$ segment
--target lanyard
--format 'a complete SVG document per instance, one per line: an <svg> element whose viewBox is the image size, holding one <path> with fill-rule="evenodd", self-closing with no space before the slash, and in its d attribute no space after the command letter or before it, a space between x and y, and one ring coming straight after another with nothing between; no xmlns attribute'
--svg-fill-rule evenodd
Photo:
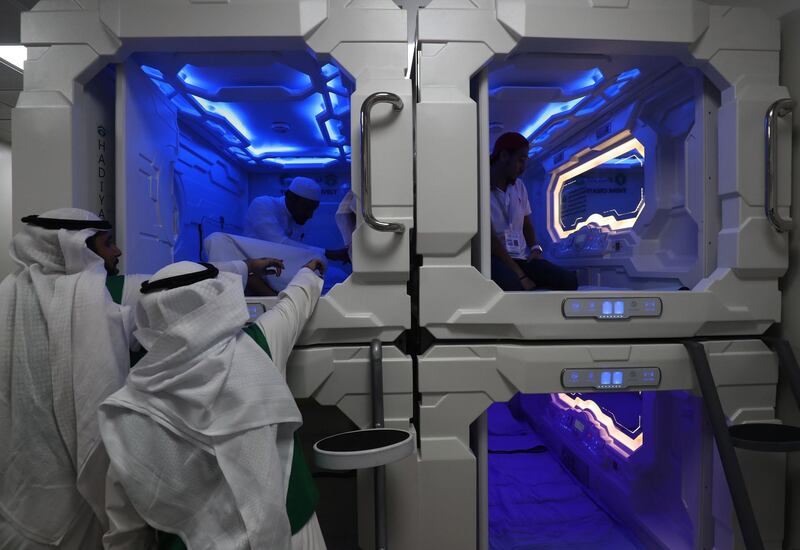
<svg viewBox="0 0 800 550"><path fill-rule="evenodd" d="M508 192L510 187L513 185L517 185L515 181L514 184L510 184L504 192L497 187L496 187L491 191L495 192L496 191L502 194L503 198L503 204L504 208L500 209L506 226L506 230L511 230L511 213L512 199Z"/></svg>

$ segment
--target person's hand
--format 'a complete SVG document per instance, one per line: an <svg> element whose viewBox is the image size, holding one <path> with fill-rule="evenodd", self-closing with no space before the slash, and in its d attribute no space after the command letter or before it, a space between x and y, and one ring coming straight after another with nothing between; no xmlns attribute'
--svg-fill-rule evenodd
<svg viewBox="0 0 800 550"><path fill-rule="evenodd" d="M327 258L334 261L338 261L348 263L350 262L350 258L348 252L348 248L342 248L340 249L327 249L325 252L326 259Z"/></svg>
<svg viewBox="0 0 800 550"><path fill-rule="evenodd" d="M520 280L520 282L523 288L523 290L528 291L533 290L536 288L536 284L527 276L523 276Z"/></svg>
<svg viewBox="0 0 800 550"><path fill-rule="evenodd" d="M531 249L529 259L541 259L543 258L543 254L541 250L535 249Z"/></svg>
<svg viewBox="0 0 800 550"><path fill-rule="evenodd" d="M317 259L312 259L304 266L312 271L316 271L322 278L325 272L325 264L321 260Z"/></svg>
<svg viewBox="0 0 800 550"><path fill-rule="evenodd" d="M262 277L273 273L277 276L280 276L283 269L285 268L283 260L272 258L260 258L258 259L250 259L246 260L249 276L255 276Z"/></svg>

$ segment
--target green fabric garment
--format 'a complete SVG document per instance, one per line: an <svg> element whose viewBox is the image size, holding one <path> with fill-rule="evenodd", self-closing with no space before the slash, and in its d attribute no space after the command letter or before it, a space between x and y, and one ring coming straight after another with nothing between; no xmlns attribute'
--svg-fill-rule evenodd
<svg viewBox="0 0 800 550"><path fill-rule="evenodd" d="M179 536L175 534L158 531L156 533L157 550L187 550L185 544Z"/></svg>
<svg viewBox="0 0 800 550"><path fill-rule="evenodd" d="M272 360L272 354L265 336L258 326L254 324L251 324L244 327L243 331L255 341L268 356Z"/></svg>
<svg viewBox="0 0 800 550"><path fill-rule="evenodd" d="M293 456L286 503L287 513L290 522L292 535L296 534L303 528L313 515L319 500L319 494L315 484L309 467L304 455L297 431L294 436Z"/></svg>
<svg viewBox="0 0 800 550"><path fill-rule="evenodd" d="M304 455L297 432L295 431L292 462L286 505L292 533L293 535L300 531L311 518L316 508L319 499L319 495L307 462ZM257 325L252 324L243 329L268 355L272 359L271 351L265 336Z"/></svg>
<svg viewBox="0 0 800 550"><path fill-rule="evenodd" d="M113 300L117 304L121 304L122 300L125 279L123 275L109 275L106 279L106 286Z"/></svg>

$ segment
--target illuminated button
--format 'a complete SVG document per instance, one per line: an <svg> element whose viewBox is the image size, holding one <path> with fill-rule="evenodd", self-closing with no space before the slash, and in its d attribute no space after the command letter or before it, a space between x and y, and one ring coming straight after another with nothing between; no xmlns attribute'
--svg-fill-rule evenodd
<svg viewBox="0 0 800 550"><path fill-rule="evenodd" d="M613 374L613 384L616 385L621 385L623 382L623 372L619 371L615 371Z"/></svg>
<svg viewBox="0 0 800 550"><path fill-rule="evenodd" d="M610 385L611 383L611 372L606 371L602 371L604 372L601 372L601 379L600 384L603 385Z"/></svg>
<svg viewBox="0 0 800 550"><path fill-rule="evenodd" d="M570 377L573 382L574 382L578 381L579 377L579 373L575 371L574 371L570 373Z"/></svg>
<svg viewBox="0 0 800 550"><path fill-rule="evenodd" d="M581 303L578 301L572 301L571 303L571 307L572 311L576 312L580 311L581 307Z"/></svg>
<svg viewBox="0 0 800 550"><path fill-rule="evenodd" d="M587 305L587 309L591 311L595 311L597 306L597 305L595 301L589 301Z"/></svg>
<svg viewBox="0 0 800 550"><path fill-rule="evenodd" d="M624 313L624 305L625 305L623 301L616 301L614 304L614 314L617 315L623 315Z"/></svg>
<svg viewBox="0 0 800 550"><path fill-rule="evenodd" d="M604 301L602 304L602 314L605 315L612 315L613 311L613 309L612 302L608 301Z"/></svg>

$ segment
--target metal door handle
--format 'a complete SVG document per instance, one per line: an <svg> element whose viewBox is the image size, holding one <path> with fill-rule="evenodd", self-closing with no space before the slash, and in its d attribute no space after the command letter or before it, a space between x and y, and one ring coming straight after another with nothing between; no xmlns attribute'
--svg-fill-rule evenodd
<svg viewBox="0 0 800 550"><path fill-rule="evenodd" d="M380 221L373 215L372 200L372 193L370 177L370 113L373 106L379 103L390 103L395 111L403 110L403 103L398 95L387 92L378 92L372 94L365 99L361 107L360 117L361 133L361 196L362 214L365 221L370 227L378 231L401 233L405 230L405 224Z"/></svg>
<svg viewBox="0 0 800 550"><path fill-rule="evenodd" d="M777 192L778 176L777 172L778 152L774 142L777 138L777 117L782 118L793 111L794 102L790 99L785 97L774 102L767 111L765 118L765 166L766 170L765 195L765 209L766 217L778 232L786 232L792 229L792 221L782 218L778 212L778 201Z"/></svg>

